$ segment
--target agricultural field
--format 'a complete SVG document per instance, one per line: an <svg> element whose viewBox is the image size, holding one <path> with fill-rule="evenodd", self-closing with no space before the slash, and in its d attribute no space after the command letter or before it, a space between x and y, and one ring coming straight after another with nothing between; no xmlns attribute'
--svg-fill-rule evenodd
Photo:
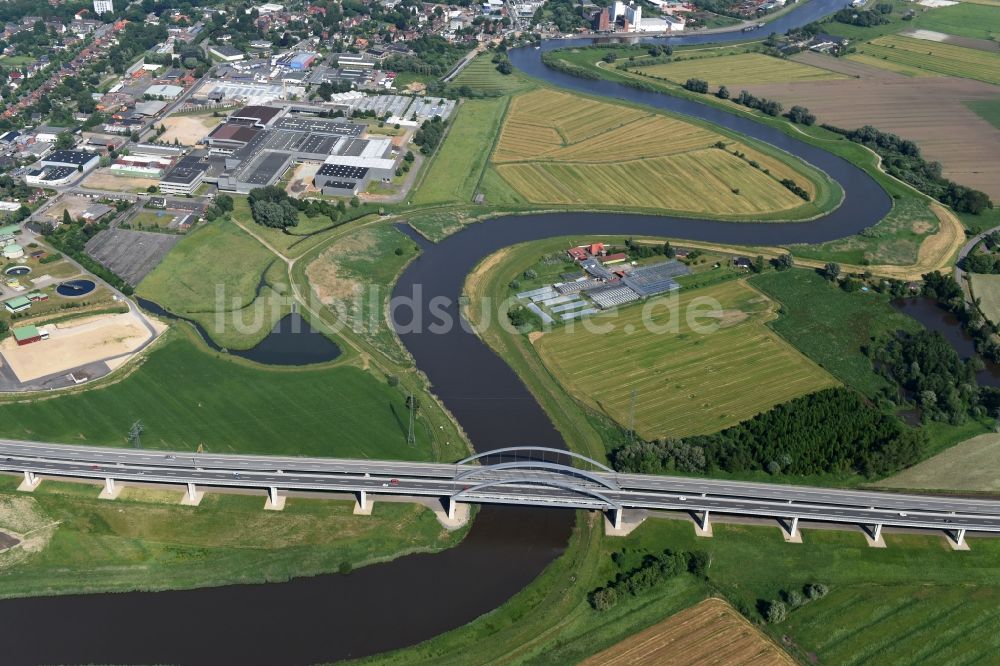
<svg viewBox="0 0 1000 666"><path fill-rule="evenodd" d="M944 176L964 185L984 191L995 200L1000 199L1000 162L995 157L1000 151L1000 129L976 113L970 105L988 104L1000 96L1000 87L978 81L947 76L910 76L882 69L854 59L854 55L839 59L812 53L795 55L795 60L830 67L856 78L818 82L802 82L794 84L749 84L744 86L755 95L780 100L786 108L796 104L808 107L820 122L851 129L868 124L917 142L924 157L942 163ZM910 40L934 48L941 45L917 40Z"/></svg>
<svg viewBox="0 0 1000 666"><path fill-rule="evenodd" d="M152 301L178 315L199 321L219 345L237 348L248 348L264 337L283 312L278 312L271 306L270 289L260 288L262 277L271 265L278 260L263 245L240 229L234 222L220 218L198 228L186 235L170 252L159 265L140 282L137 288L137 295ZM258 312L241 312L263 308L264 317L260 321L259 330L253 333L237 332L232 316L253 321Z"/></svg>
<svg viewBox="0 0 1000 666"><path fill-rule="evenodd" d="M467 87L474 93L492 96L508 95L532 85L516 72L508 75L504 75L497 71L495 63L491 62L492 52L477 57L463 69L455 79L451 81L450 86L457 88Z"/></svg>
<svg viewBox="0 0 1000 666"><path fill-rule="evenodd" d="M984 316L991 322L1000 322L1000 275L988 274L979 274L969 273L973 295L978 299L981 299L980 308Z"/></svg>
<svg viewBox="0 0 1000 666"><path fill-rule="evenodd" d="M641 73L651 76L665 78L675 83L682 84L690 78L705 79L711 86L752 83L789 83L846 78L835 72L794 61L756 53L745 54L686 59L676 59L669 63L637 68Z"/></svg>
<svg viewBox="0 0 1000 666"><path fill-rule="evenodd" d="M345 561L354 568L409 552L439 550L455 543L463 534L444 531L428 509L410 504L375 502L372 515L361 521L352 514L353 503L326 499L289 498L282 513L262 511L263 497L208 493L199 507L179 506L180 490L125 487L115 503L99 499L97 485L45 481L30 496L16 491L17 479L8 475L0 479L0 527L25 537L22 546L0 552L0 597L174 589L230 584L276 582L296 577L335 572Z"/></svg>
<svg viewBox="0 0 1000 666"><path fill-rule="evenodd" d="M797 663L727 603L719 598L709 598L668 618L661 622L582 662L581 666L623 666L641 663L651 664L660 663L706 664L711 663L739 664L746 666L775 666L782 664L792 666Z"/></svg>
<svg viewBox="0 0 1000 666"><path fill-rule="evenodd" d="M666 297L658 307L634 306L615 312L591 317L587 325L565 326L546 333L534 341L538 354L563 387L583 403L604 412L626 427L632 419L632 395L635 391L634 428L644 440L711 433L740 422L787 400L838 384L835 379L782 340L764 325L775 318L775 304L742 281L730 281L699 289L681 290L678 297ZM699 325L711 324L711 332L699 332ZM613 328L607 332L597 332L607 324ZM691 312L701 317L692 323ZM643 321L647 311L650 325Z"/></svg>
<svg viewBox="0 0 1000 666"><path fill-rule="evenodd" d="M1000 91L998 91L998 95L995 99L977 100L967 102L966 106L980 117L988 122L994 127L1000 130Z"/></svg>
<svg viewBox="0 0 1000 666"><path fill-rule="evenodd" d="M955 445L936 455L876 484L881 487L921 490L940 490L994 493L1000 492L1000 434L991 432L982 434Z"/></svg>
<svg viewBox="0 0 1000 666"><path fill-rule="evenodd" d="M952 45L899 36L885 36L858 46L858 53L909 67L914 67L950 76L975 79L989 83L1000 84L1000 53L990 53L976 49L970 49Z"/></svg>
<svg viewBox="0 0 1000 666"><path fill-rule="evenodd" d="M423 174L420 185L410 198L414 204L456 202L471 203L484 168L488 160L489 151L507 106L507 98L498 98L488 99L470 99L463 101L448 131L447 137L431 160L429 169Z"/></svg>
<svg viewBox="0 0 1000 666"><path fill-rule="evenodd" d="M112 446L127 446L129 428L137 419L143 422L142 447L149 449L168 449L193 452L201 448L209 452L423 460L431 458L430 441L436 434L418 426L416 446L406 443L407 423L398 416L406 414L405 397L399 389L388 386L383 376L345 364L320 368L276 368L255 366L212 352L202 351L183 331L175 331L150 352L142 365L113 384L72 393L64 393L42 401L0 403L0 434L8 438ZM336 424L336 436L331 435L331 424Z"/></svg>
<svg viewBox="0 0 1000 666"><path fill-rule="evenodd" d="M527 202L566 205L604 204L633 208L696 212L726 217L784 215L788 217L817 212L832 196L832 189L824 177L801 164L790 164L769 152L765 152L698 125L667 116L586 99L546 89L517 96L511 103L493 158L495 172ZM813 203L807 203L778 182L786 177L796 181L808 192Z"/></svg>
<svg viewBox="0 0 1000 666"><path fill-rule="evenodd" d="M997 17L996 7L1000 7L999 1L992 8L983 4L976 4L967 1L957 4L921 14L919 18L919 25L921 29L935 30L952 35L987 40L1000 35L1000 21Z"/></svg>
<svg viewBox="0 0 1000 666"><path fill-rule="evenodd" d="M391 293L392 284L400 271L416 254L414 243L389 223L361 228L331 244L309 263L305 270L305 275L314 296L334 313L337 320L344 322L349 329L370 342L388 357L399 363L407 363L410 359L400 346L384 315L384 307Z"/></svg>
<svg viewBox="0 0 1000 666"><path fill-rule="evenodd" d="M915 320L892 309L888 297L872 292L847 293L832 285L813 270L795 269L789 271L764 273L750 279L752 285L780 303L782 315L769 324L772 329L808 357L846 384L872 397L887 384L886 380L874 371L869 360L862 351L872 338L894 330L915 331L921 327Z"/></svg>

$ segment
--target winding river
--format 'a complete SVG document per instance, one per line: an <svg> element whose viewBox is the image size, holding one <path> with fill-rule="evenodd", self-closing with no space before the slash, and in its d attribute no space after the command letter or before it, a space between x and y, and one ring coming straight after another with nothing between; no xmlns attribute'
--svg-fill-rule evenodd
<svg viewBox="0 0 1000 666"><path fill-rule="evenodd" d="M367 655L412 644L461 625L500 605L530 582L565 549L574 518L572 511L486 506L479 513L468 536L458 547L436 554L415 555L360 569L349 576L327 575L265 585L240 585L184 591L27 598L0 602L0 623L7 638L3 663L92 663L275 664L308 663ZM877 222L890 208L891 200L868 175L847 162L771 128L694 102L627 88L611 82L578 79L550 71L540 64L540 50L522 49L510 53L513 64L529 74L567 88L696 116L773 144L818 167L840 183L846 195L841 207L823 218L801 223L726 223L674 217L572 213L499 218L474 225L434 245L420 241L424 251L402 274L393 295L421 293L416 310L395 313L403 342L479 451L522 443L565 448L562 437L513 371L474 335L455 325L448 333L426 333L428 325L446 316L458 321L456 301L468 272L485 256L517 242L571 234L665 235L696 240L762 244L823 241L853 234ZM843 6L843 0L813 0L781 17L769 30L783 31L821 17ZM746 39L748 35L733 33L671 38L672 44ZM433 296L445 296L452 303L442 311L428 305ZM566 40L545 44L544 49L583 43L587 40ZM418 319L424 332L403 330Z"/></svg>

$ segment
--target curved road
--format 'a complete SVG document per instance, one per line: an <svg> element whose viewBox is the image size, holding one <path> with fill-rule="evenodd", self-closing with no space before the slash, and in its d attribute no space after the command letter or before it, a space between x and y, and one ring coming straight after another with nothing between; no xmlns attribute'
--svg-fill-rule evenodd
<svg viewBox="0 0 1000 666"><path fill-rule="evenodd" d="M509 507L485 506L462 544L441 554L412 556L359 570L351 576L322 576L278 585L242 586L162 593L36 598L0 602L0 619L10 635L21 639L7 644L5 663L118 662L218 663L304 663L359 656L414 643L463 624L501 604L539 574L564 548L574 520L572 512ZM540 63L538 49L522 49L511 53L512 63L529 73L568 88L610 97L622 97L660 108L697 116L773 144L824 170L842 185L846 198L837 210L821 219L795 224L711 222L686 218L569 214L500 218L474 225L433 246L422 242L424 253L402 274L393 295L422 292L414 312L395 314L403 342L479 451L519 444L565 447L559 433L514 372L472 333L457 325L445 333L428 333L426 325L443 315L459 321L456 301L466 276L480 259L513 243L565 234L667 235L682 238L750 244L812 242L847 236L877 222L889 209L892 201L870 177L847 162L768 127L693 102L630 89L611 82L576 79L546 70ZM776 20L767 30L784 31L840 9L844 0L814 0ZM671 43L698 43L748 39L744 33L667 38ZM431 309L429 300L436 295L448 299L447 307ZM544 48L579 44L582 40L563 40ZM406 330L419 319L425 325Z"/></svg>

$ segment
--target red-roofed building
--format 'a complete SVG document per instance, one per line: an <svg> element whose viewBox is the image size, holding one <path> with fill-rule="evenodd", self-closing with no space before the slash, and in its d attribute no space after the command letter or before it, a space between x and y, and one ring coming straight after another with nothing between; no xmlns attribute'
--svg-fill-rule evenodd
<svg viewBox="0 0 1000 666"><path fill-rule="evenodd" d="M588 254L585 248L581 247L575 247L567 250L567 254L575 261L582 261L588 259Z"/></svg>
<svg viewBox="0 0 1000 666"><path fill-rule="evenodd" d="M589 251L592 256L597 256L605 252L603 243L595 243L590 245Z"/></svg>
<svg viewBox="0 0 1000 666"><path fill-rule="evenodd" d="M614 264L621 263L627 260L627 254L623 253L616 253L603 256L596 258L604 265Z"/></svg>

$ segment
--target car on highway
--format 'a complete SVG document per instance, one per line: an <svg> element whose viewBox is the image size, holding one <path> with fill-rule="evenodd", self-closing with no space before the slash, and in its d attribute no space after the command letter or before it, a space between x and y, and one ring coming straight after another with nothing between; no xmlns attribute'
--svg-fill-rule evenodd
<svg viewBox="0 0 1000 666"><path fill-rule="evenodd" d="M391 478L389 483L393 486L398 486L399 484L399 480L394 478L392 480Z"/></svg>
<svg viewBox="0 0 1000 666"><path fill-rule="evenodd" d="M907 517L908 514L906 512L902 512L902 511L897 514L901 517Z"/></svg>

